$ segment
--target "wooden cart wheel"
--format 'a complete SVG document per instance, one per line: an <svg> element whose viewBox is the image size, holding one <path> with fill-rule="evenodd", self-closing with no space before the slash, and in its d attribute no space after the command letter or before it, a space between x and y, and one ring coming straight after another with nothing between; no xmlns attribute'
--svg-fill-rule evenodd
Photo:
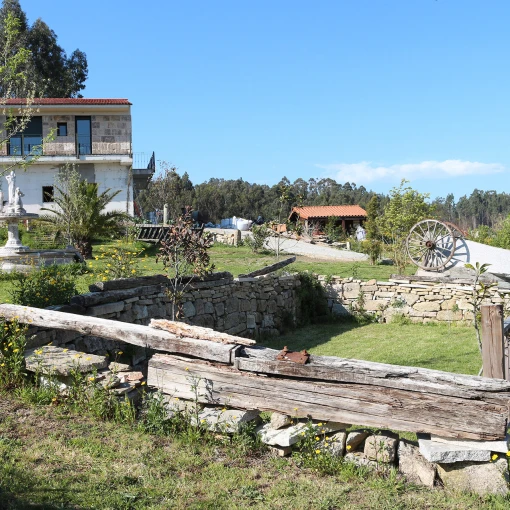
<svg viewBox="0 0 510 510"><path fill-rule="evenodd" d="M414 225L411 230L406 242L407 246L407 252L412 262L422 269L430 271L439 271L445 268L454 255L456 244L456 236L449 226L437 220L424 220Z"/></svg>

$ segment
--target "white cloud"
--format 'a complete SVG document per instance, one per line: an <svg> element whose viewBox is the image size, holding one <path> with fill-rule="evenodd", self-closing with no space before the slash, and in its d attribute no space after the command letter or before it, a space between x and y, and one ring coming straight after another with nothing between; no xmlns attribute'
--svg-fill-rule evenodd
<svg viewBox="0 0 510 510"><path fill-rule="evenodd" d="M414 179L420 178L431 179L449 177L458 177L470 175L484 175L504 172L504 165L497 163L485 163L457 160L446 160L444 161L424 161L419 163L401 164L386 166L379 166L367 161L351 164L344 163L323 165L317 164L316 166L325 170L329 176L340 182L354 182L359 185L383 179L387 180Z"/></svg>

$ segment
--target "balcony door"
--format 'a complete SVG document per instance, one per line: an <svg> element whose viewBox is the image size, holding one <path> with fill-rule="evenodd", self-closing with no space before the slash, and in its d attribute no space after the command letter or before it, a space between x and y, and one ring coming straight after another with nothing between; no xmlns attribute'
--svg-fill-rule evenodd
<svg viewBox="0 0 510 510"><path fill-rule="evenodd" d="M78 155L85 155L92 154L91 129L91 117L82 117L76 116L76 151Z"/></svg>

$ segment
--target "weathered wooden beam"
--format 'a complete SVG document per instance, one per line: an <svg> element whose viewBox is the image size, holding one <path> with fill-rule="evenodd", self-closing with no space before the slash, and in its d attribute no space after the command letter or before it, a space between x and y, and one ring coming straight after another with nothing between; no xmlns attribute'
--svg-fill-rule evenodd
<svg viewBox="0 0 510 510"><path fill-rule="evenodd" d="M504 328L503 309L502 305L481 305L481 326L482 348L482 357L483 375L490 378L505 379L504 356Z"/></svg>
<svg viewBox="0 0 510 510"><path fill-rule="evenodd" d="M280 412L301 418L310 416L316 419L407 431L432 433L446 437L495 440L505 438L509 407L483 401L364 384L342 383L332 383L309 380L299 380L274 376L266 377L240 371L232 367L169 355L155 354L149 362L148 384L174 397L189 399L195 399L194 386L198 385L198 400L204 403Z"/></svg>
<svg viewBox="0 0 510 510"><path fill-rule="evenodd" d="M75 331L87 335L116 340L143 347L165 352L185 354L196 357L226 363L231 363L232 351L236 345L213 342L196 338L182 338L169 332L140 325L106 319L85 316L43 309L7 304L0 304L0 316L10 320L15 319L22 323L41 327Z"/></svg>
<svg viewBox="0 0 510 510"><path fill-rule="evenodd" d="M254 271L247 274L240 274L238 278L248 278L265 275L271 273L288 265L296 261L296 257L294 256L278 262L264 267L260 269Z"/></svg>
<svg viewBox="0 0 510 510"><path fill-rule="evenodd" d="M149 326L156 329L167 331L181 338L199 338L203 340L207 340L224 344L239 345L249 346L257 343L253 340L216 331L212 329L203 327L189 325L181 322L172 321L164 319L151 319Z"/></svg>
<svg viewBox="0 0 510 510"><path fill-rule="evenodd" d="M393 365L327 356L310 355L309 363L304 365L285 361L277 361L276 357L279 351L258 346L240 348L234 364L239 370L256 373L304 379L363 384L441 395L452 396L468 399L482 399L510 406L510 382L461 374L457 374L422 368Z"/></svg>

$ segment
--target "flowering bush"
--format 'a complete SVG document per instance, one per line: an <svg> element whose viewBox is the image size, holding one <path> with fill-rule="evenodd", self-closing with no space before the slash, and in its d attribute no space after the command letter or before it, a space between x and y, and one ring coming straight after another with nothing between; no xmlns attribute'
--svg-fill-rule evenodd
<svg viewBox="0 0 510 510"><path fill-rule="evenodd" d="M118 246L106 249L100 248L100 254L94 257L96 262L90 262L89 266L102 281L112 280L120 278L129 278L140 274L140 271L137 257L139 256L142 250L137 252L135 248L125 248Z"/></svg>
<svg viewBox="0 0 510 510"><path fill-rule="evenodd" d="M53 265L35 269L28 274L20 273L16 273L13 277L12 288L10 292L13 303L28 306L43 308L53 305L63 304L67 304L73 296L77 294L76 281L77 277L71 269L64 265Z"/></svg>
<svg viewBox="0 0 510 510"><path fill-rule="evenodd" d="M22 381L24 373L24 356L26 343L25 334L26 328L22 326L15 320L10 323L0 318L0 387L5 388L9 388L19 385Z"/></svg>

